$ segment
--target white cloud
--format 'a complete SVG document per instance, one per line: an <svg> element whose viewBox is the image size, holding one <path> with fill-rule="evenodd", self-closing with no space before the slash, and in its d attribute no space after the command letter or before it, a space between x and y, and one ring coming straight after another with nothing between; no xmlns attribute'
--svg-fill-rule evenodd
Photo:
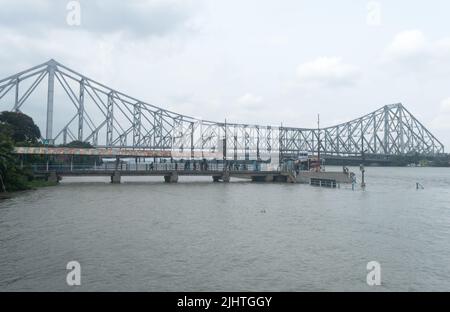
<svg viewBox="0 0 450 312"><path fill-rule="evenodd" d="M393 40L386 48L384 52L384 58L387 60L395 60L414 57L425 54L427 49L427 44L425 36L421 31L415 30L401 32L395 36Z"/></svg>
<svg viewBox="0 0 450 312"><path fill-rule="evenodd" d="M253 106L262 102L263 98L263 97L255 95L251 93L246 93L237 100L238 103L247 107L249 106Z"/></svg>
<svg viewBox="0 0 450 312"><path fill-rule="evenodd" d="M447 74L449 69L450 61L450 37L441 38L436 40L428 39L426 35L421 31L417 30L410 30L401 32L395 36L391 43L384 49L381 61L389 66L394 66L404 72L408 72L412 71L419 72L426 72L430 74Z"/></svg>
<svg viewBox="0 0 450 312"><path fill-rule="evenodd" d="M133 1L111 0L97 0L81 1L81 25L76 27L70 27L66 22L66 17L69 12L66 7L68 1L36 0L24 0L20 1L0 0L0 26L8 27L15 30L32 31L36 34L43 35L47 32L63 29L76 29L99 34L124 33L137 37L162 36L182 29L191 30L188 26L195 6L192 1L174 0L145 0Z"/></svg>
<svg viewBox="0 0 450 312"><path fill-rule="evenodd" d="M350 85L355 83L360 74L359 70L356 66L344 63L340 57L320 57L312 61L299 65L297 69L297 76L301 84L308 84L323 86L333 86Z"/></svg>
<svg viewBox="0 0 450 312"><path fill-rule="evenodd" d="M433 119L431 124L432 124L433 129L440 130L450 130L450 115L440 114Z"/></svg>
<svg viewBox="0 0 450 312"><path fill-rule="evenodd" d="M434 129L445 130L450 130L450 97L448 98L443 100L440 105L440 109L438 115L433 119L432 124L432 125Z"/></svg>
<svg viewBox="0 0 450 312"><path fill-rule="evenodd" d="M441 102L441 111L443 112L450 113L450 97L446 99ZM450 121L449 122L450 124Z"/></svg>
<svg viewBox="0 0 450 312"><path fill-rule="evenodd" d="M445 57L450 55L450 38L446 37L448 38L443 38L437 41L434 45L434 49L433 54L437 57Z"/></svg>

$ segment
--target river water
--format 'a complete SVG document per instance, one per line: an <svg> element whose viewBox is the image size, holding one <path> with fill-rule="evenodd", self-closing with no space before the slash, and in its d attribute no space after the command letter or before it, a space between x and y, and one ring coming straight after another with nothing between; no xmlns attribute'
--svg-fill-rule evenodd
<svg viewBox="0 0 450 312"><path fill-rule="evenodd" d="M328 189L296 184L264 184L233 180L230 184L214 183L205 178L181 178L178 184L170 185L162 183L162 178L128 178L120 185L112 185L102 178L67 178L57 186L21 193L0 203L0 291L380 291L450 291L450 168L376 168L368 167L366 174L368 188L364 191L346 186L339 189ZM81 286L69 287L66 282L66 264L73 259L81 264ZM381 286L368 286L366 281L368 261L377 261L381 268ZM416 182L420 182L425 188L416 191ZM359 169L352 167L359 179Z"/></svg>

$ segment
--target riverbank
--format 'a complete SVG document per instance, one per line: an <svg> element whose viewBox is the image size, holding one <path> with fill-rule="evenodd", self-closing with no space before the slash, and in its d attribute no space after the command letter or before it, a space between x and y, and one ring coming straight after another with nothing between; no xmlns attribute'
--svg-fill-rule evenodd
<svg viewBox="0 0 450 312"><path fill-rule="evenodd" d="M0 194L0 200L8 199L12 197L12 193L7 192L3 192L1 193Z"/></svg>
<svg viewBox="0 0 450 312"><path fill-rule="evenodd" d="M50 181L42 180L32 180L27 183L27 185L29 188L30 189L35 189L43 187L45 187L55 186L59 183Z"/></svg>
<svg viewBox="0 0 450 312"><path fill-rule="evenodd" d="M48 181L42 180L31 180L33 181L28 181L26 185L27 187L26 189L9 192L0 192L0 200L3 200L11 198L16 194L21 192L33 190L38 190L36 189L41 188L55 186L59 183L55 182Z"/></svg>

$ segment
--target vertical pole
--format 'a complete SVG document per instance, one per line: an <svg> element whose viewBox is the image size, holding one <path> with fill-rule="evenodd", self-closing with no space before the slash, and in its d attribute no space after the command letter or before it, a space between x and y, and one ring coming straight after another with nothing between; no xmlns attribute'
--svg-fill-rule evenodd
<svg viewBox="0 0 450 312"><path fill-rule="evenodd" d="M363 164L362 165L361 163L360 168L362 175L361 188L363 188L363 190L366 186L365 181L365 168Z"/></svg>
<svg viewBox="0 0 450 312"><path fill-rule="evenodd" d="M378 153L377 148L377 135L376 120L376 116L374 113L373 118L373 133L374 149L374 153L376 154Z"/></svg>
<svg viewBox="0 0 450 312"><path fill-rule="evenodd" d="M400 151L403 155L405 152L404 136L403 117L403 110L401 104L400 104L398 108L399 112L399 122L398 120L399 125L398 125L400 129L399 128L400 142Z"/></svg>
<svg viewBox="0 0 450 312"><path fill-rule="evenodd" d="M140 141L141 133L141 107L139 102L135 104L134 103L133 122L133 148L136 148Z"/></svg>
<svg viewBox="0 0 450 312"><path fill-rule="evenodd" d="M257 157L258 162L260 159L260 146L259 148L260 142L260 130L258 126L256 127L257 143L257 151L256 149Z"/></svg>
<svg viewBox="0 0 450 312"><path fill-rule="evenodd" d="M318 161L319 165L318 169L320 173L321 169L321 165L320 144L320 114L318 114L317 125L318 125L317 132L317 136L318 152Z"/></svg>
<svg viewBox="0 0 450 312"><path fill-rule="evenodd" d="M224 132L223 149L223 154L224 166L226 169L227 152L227 122L225 118L224 128Z"/></svg>
<svg viewBox="0 0 450 312"><path fill-rule="evenodd" d="M204 121L200 120L200 125L201 141L201 149L202 159L203 157L204 141L203 130L203 122Z"/></svg>
<svg viewBox="0 0 450 312"><path fill-rule="evenodd" d="M384 152L385 154L389 154L389 145L388 147L389 141L389 134L390 130L389 119L389 111L387 106L385 106L384 109Z"/></svg>
<svg viewBox="0 0 450 312"><path fill-rule="evenodd" d="M112 96L113 96L112 92L108 94L107 111L107 117L106 121L107 125L107 132L106 143L107 147L110 147L112 145L113 131L113 101Z"/></svg>
<svg viewBox="0 0 450 312"><path fill-rule="evenodd" d="M336 128L336 154L338 155L342 154L340 152L340 129L338 125Z"/></svg>
<svg viewBox="0 0 450 312"><path fill-rule="evenodd" d="M78 141L83 141L83 130L84 110L84 86L85 82L84 79L81 79L80 84L79 99L78 118Z"/></svg>
<svg viewBox="0 0 450 312"><path fill-rule="evenodd" d="M47 109L46 132L46 139L50 144L54 143L52 141L53 137L52 133L53 127L53 116L54 94L54 80L56 64L53 61L48 64L48 84L47 105Z"/></svg>
<svg viewBox="0 0 450 312"><path fill-rule="evenodd" d="M193 159L195 155L194 154L194 122L191 122L190 127L191 128L190 139L191 155L191 159Z"/></svg>
<svg viewBox="0 0 450 312"><path fill-rule="evenodd" d="M284 136L283 124L281 123L279 130L278 136L279 150L279 155L278 164L280 167L282 162L283 148L283 134Z"/></svg>
<svg viewBox="0 0 450 312"><path fill-rule="evenodd" d="M93 145L95 148L98 144L98 129L95 133L94 131L93 138Z"/></svg>
<svg viewBox="0 0 450 312"><path fill-rule="evenodd" d="M249 160L249 135L247 131L247 126L244 126L244 136L245 152L245 160Z"/></svg>
<svg viewBox="0 0 450 312"><path fill-rule="evenodd" d="M364 153L364 135L363 131L364 129L362 119L360 122L361 130L360 128L361 134L361 152Z"/></svg>
<svg viewBox="0 0 450 312"><path fill-rule="evenodd" d="M14 108L14 112L18 112L19 102L19 80L20 82L19 78L16 79L15 92L15 99Z"/></svg>
<svg viewBox="0 0 450 312"><path fill-rule="evenodd" d="M116 156L115 166L115 170L117 171L119 167L120 159L120 157L118 156Z"/></svg>
<svg viewBox="0 0 450 312"><path fill-rule="evenodd" d="M63 144L66 145L67 143L67 127L65 127L63 131Z"/></svg>
<svg viewBox="0 0 450 312"><path fill-rule="evenodd" d="M234 160L237 160L237 141L239 140L237 140L236 125L234 128Z"/></svg>

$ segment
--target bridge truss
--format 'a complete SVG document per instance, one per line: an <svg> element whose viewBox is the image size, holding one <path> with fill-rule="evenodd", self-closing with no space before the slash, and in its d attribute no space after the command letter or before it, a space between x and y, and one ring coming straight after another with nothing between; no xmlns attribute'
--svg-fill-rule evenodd
<svg viewBox="0 0 450 312"><path fill-rule="evenodd" d="M208 157L232 159L267 159L275 155L279 157L290 157L301 152L307 152L341 156L351 156L364 154L383 155L406 155L411 154L436 155L444 152L444 145L429 131L401 104L388 105L357 119L334 126L318 129L264 126L211 121L198 119L170 111L139 100L106 86L75 71L51 59L50 61L4 79L0 80L0 109L20 112L28 105L29 114L35 119L40 113L45 121L45 131L42 138L51 144L66 144L74 140L89 142L96 147L138 149L170 151L178 157Z"/></svg>

